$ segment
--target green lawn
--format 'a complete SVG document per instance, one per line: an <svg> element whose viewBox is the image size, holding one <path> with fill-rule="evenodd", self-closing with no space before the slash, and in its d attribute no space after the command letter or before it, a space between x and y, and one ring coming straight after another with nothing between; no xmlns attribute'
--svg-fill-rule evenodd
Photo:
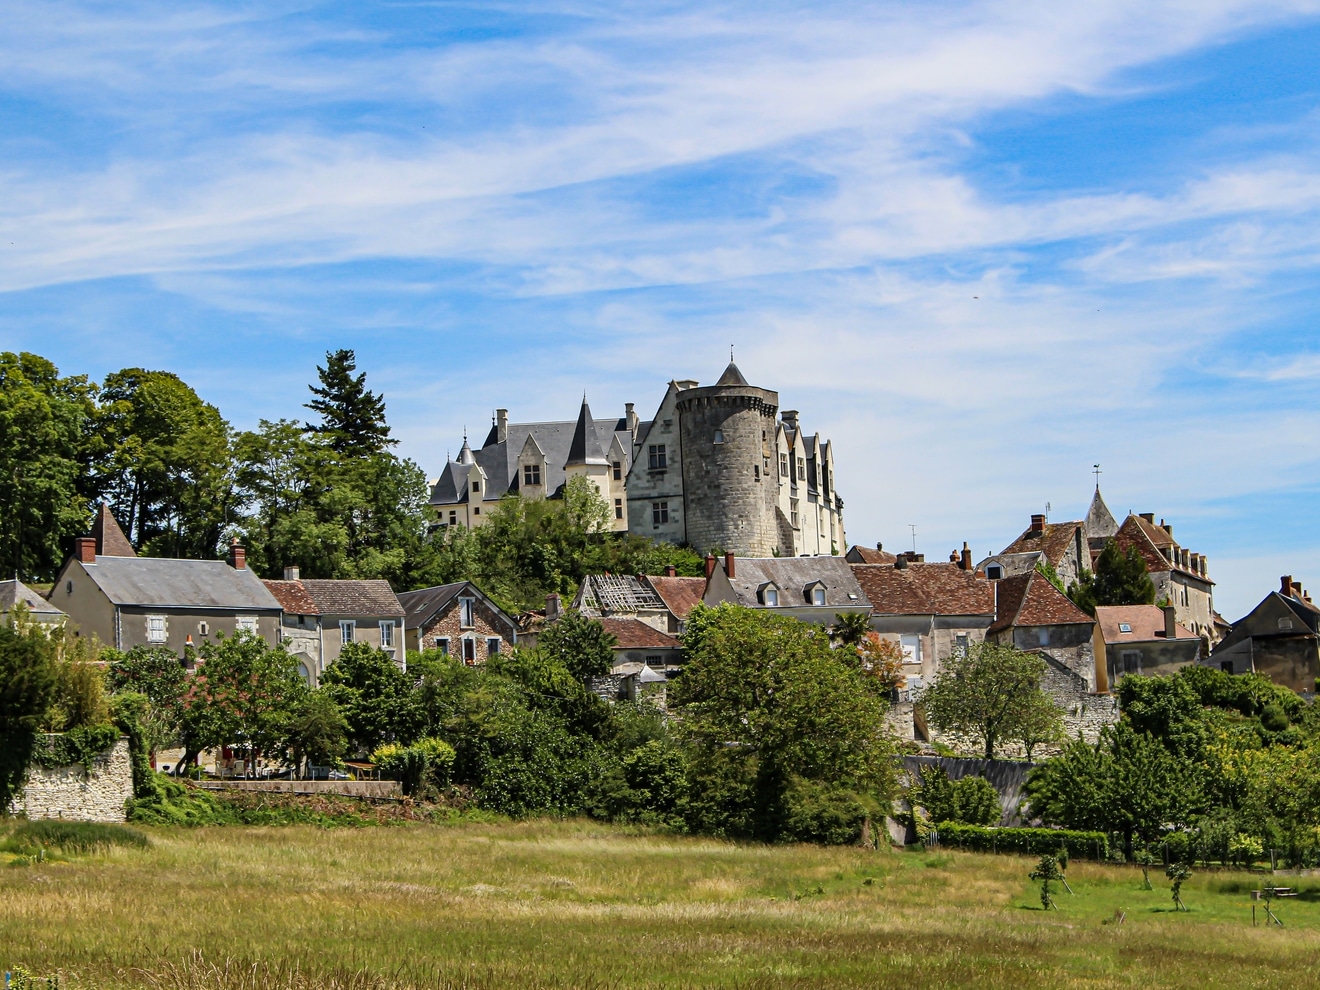
<svg viewBox="0 0 1320 990"><path fill-rule="evenodd" d="M1183 889L1191 914L1175 914L1161 870L1153 892L1141 892L1139 870L1073 863L1059 912L1041 912L1036 889L1025 879L1033 861L1016 857L742 845L654 836L577 821L321 830L307 827L153 830L151 848L0 870L0 966L63 975L66 985L94 987L444 987L630 986L991 988L1076 987L1291 987L1320 985L1320 878L1280 880L1314 892L1279 907L1287 929L1252 928L1249 892L1260 880L1246 873L1199 873ZM1121 907L1128 915L1123 925L1102 924Z"/></svg>

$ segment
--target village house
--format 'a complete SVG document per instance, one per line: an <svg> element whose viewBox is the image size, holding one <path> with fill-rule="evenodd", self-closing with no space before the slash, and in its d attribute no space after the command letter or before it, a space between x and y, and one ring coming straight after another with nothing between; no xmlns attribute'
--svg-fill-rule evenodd
<svg viewBox="0 0 1320 990"><path fill-rule="evenodd" d="M893 565L897 559L896 555L883 550L883 544L877 543L874 549L857 545L850 547L845 555L845 559L851 564Z"/></svg>
<svg viewBox="0 0 1320 990"><path fill-rule="evenodd" d="M335 662L344 647L353 642L365 643L388 654L402 666L407 666L402 640L404 609L386 580L300 579L298 567L287 567L282 580L267 580L263 583L283 608L282 630L287 649L299 660L299 674L313 686L317 685L324 670Z"/></svg>
<svg viewBox="0 0 1320 990"><path fill-rule="evenodd" d="M1119 549L1126 553L1132 547L1141 557L1155 586L1156 602L1166 602L1174 606L1178 623L1205 640L1207 647L1214 643L1219 633L1216 627L1213 599L1214 582L1208 577L1208 558L1180 546L1173 540L1173 526L1162 519L1156 526L1153 513L1129 514L1113 538Z"/></svg>
<svg viewBox="0 0 1320 990"><path fill-rule="evenodd" d="M137 646L163 647L182 656L187 646L198 646L222 633L229 637L242 630L255 633L274 645L282 639L282 610L280 604L246 564L244 548L234 541L227 561L138 557L106 506L101 505L91 536L78 538L74 555L64 564L48 596L50 603L66 612L79 635L98 637L103 643L125 651Z"/></svg>
<svg viewBox="0 0 1320 990"><path fill-rule="evenodd" d="M1050 523L1044 514L1033 514L1028 528L1012 543L1001 552L979 563L977 567L991 580L1020 575L1036 569L1039 565L1048 564L1063 582L1065 588L1077 581L1081 571L1091 567L1090 551L1084 523L1080 521Z"/></svg>
<svg viewBox="0 0 1320 990"><path fill-rule="evenodd" d="M1320 613L1300 584L1286 574L1280 580L1280 589L1269 594L1245 617L1233 624L1231 631L1216 645L1205 664L1235 674L1254 672L1309 698L1314 695L1320 671Z"/></svg>
<svg viewBox="0 0 1320 990"><path fill-rule="evenodd" d="M833 625L841 614L871 615L871 605L853 573L851 566L841 557L740 558L729 552L724 555L722 566L712 555L706 558L707 583L703 601L713 607L725 602L752 608L769 610L811 623Z"/></svg>
<svg viewBox="0 0 1320 990"><path fill-rule="evenodd" d="M1096 608L1094 639L1098 691L1110 690L1124 674L1153 675L1170 674L1197 661L1203 642L1195 633L1178 624L1174 606L1132 605L1128 606L1100 606Z"/></svg>
<svg viewBox="0 0 1320 990"><path fill-rule="evenodd" d="M706 578L677 577L673 566L667 568L665 576L589 575L584 579L572 603L572 608L591 618L617 617L637 619L668 635L677 636L684 631L687 617L693 607L702 600L706 585Z"/></svg>
<svg viewBox="0 0 1320 990"><path fill-rule="evenodd" d="M566 480L578 474L592 480L611 511L610 528L668 542L753 556L835 554L846 546L842 516L843 503L835 488L832 444L801 429L796 410L779 410L779 393L750 385L732 361L714 385L702 387L694 380L671 380L653 420L641 422L629 402L621 419L595 420L584 398L576 421L510 424L507 410L499 409L482 447L474 452L465 438L456 460L448 461L432 488L430 500L442 525L480 526L501 498L511 493L530 498L558 497Z"/></svg>
<svg viewBox="0 0 1320 990"><path fill-rule="evenodd" d="M519 641L517 623L471 582L463 581L426 589L401 593L397 597L404 611L404 635L407 649L416 651L435 650L460 658L468 665L484 664L490 657L512 649Z"/></svg>
<svg viewBox="0 0 1320 990"><path fill-rule="evenodd" d="M6 620L13 616L15 609L21 607L29 620L50 631L63 628L67 618L66 614L16 578L0 582L0 616Z"/></svg>
<svg viewBox="0 0 1320 990"><path fill-rule="evenodd" d="M1076 606L1041 573L1033 571L994 582L996 619L987 632L987 639L1025 651L1037 652L1052 665L1051 676L1056 672L1075 678L1082 693L1097 693L1099 682L1093 642L1094 619Z"/></svg>
<svg viewBox="0 0 1320 990"><path fill-rule="evenodd" d="M649 584L665 604L669 615L668 632L673 635L682 635L685 631L689 614L696 605L702 601L707 581L704 577L681 577L676 575L675 570L672 566L667 568L664 576L647 576L643 579Z"/></svg>

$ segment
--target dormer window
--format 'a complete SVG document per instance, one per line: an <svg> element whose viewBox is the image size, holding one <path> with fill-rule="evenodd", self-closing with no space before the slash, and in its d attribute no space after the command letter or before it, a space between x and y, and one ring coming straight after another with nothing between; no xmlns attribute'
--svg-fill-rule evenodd
<svg viewBox="0 0 1320 990"><path fill-rule="evenodd" d="M541 483L541 469L539 464L530 464L524 466L524 485L529 486L539 486Z"/></svg>
<svg viewBox="0 0 1320 990"><path fill-rule="evenodd" d="M805 598L808 603L814 606L824 606L826 603L826 586L821 582L817 581L810 584L804 588Z"/></svg>
<svg viewBox="0 0 1320 990"><path fill-rule="evenodd" d="M758 589L761 602L764 606L771 607L778 607L780 603L780 589L772 582L765 583Z"/></svg>
<svg viewBox="0 0 1320 990"><path fill-rule="evenodd" d="M988 580L996 581L1002 579L1003 575L1003 567L997 565L988 565L985 569L985 574Z"/></svg>

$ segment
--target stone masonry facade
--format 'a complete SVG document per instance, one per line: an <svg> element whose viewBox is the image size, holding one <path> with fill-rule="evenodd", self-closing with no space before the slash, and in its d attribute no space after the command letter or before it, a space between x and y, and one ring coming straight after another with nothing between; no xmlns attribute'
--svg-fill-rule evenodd
<svg viewBox="0 0 1320 990"><path fill-rule="evenodd" d="M24 813L30 819L58 819L94 822L124 822L126 818L125 802L133 795L132 770L127 737L121 737L110 749L95 757L89 771L79 764L53 768L30 767L26 784L13 806L13 813Z"/></svg>
<svg viewBox="0 0 1320 990"><path fill-rule="evenodd" d="M492 609L477 597L473 602L473 624L470 628L462 625L462 610L459 599L455 599L436 621L421 630L419 646L423 650L441 648L447 644L449 654L462 659L471 664L484 664L490 656L488 640L500 639L499 652L509 652L515 645L502 630L503 624ZM465 654L464 640L472 640L471 655Z"/></svg>

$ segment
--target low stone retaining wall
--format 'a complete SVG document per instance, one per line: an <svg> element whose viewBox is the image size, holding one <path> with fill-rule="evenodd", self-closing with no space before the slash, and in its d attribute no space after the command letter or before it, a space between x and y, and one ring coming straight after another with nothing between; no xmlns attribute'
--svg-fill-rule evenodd
<svg viewBox="0 0 1320 990"><path fill-rule="evenodd" d="M362 781L346 780L342 781L330 780L226 780L222 781L201 781L196 784L202 789L217 791L234 790L303 795L335 795L378 800L399 800L403 795L400 782L383 780Z"/></svg>
<svg viewBox="0 0 1320 990"><path fill-rule="evenodd" d="M124 822L126 818L125 803L134 794L128 739L122 736L110 749L94 758L89 769L77 764L54 768L30 767L25 787L14 803L12 812L25 814L30 819L58 819L94 822Z"/></svg>
<svg viewBox="0 0 1320 990"><path fill-rule="evenodd" d="M937 766L945 771L950 780L958 780L965 776L982 776L994 786L999 796L1002 809L1000 826L1018 826L1024 824L1021 817L1023 809L1024 786L1029 773L1036 764L1016 761L916 756L903 756L902 761L905 769L914 776L923 768Z"/></svg>

